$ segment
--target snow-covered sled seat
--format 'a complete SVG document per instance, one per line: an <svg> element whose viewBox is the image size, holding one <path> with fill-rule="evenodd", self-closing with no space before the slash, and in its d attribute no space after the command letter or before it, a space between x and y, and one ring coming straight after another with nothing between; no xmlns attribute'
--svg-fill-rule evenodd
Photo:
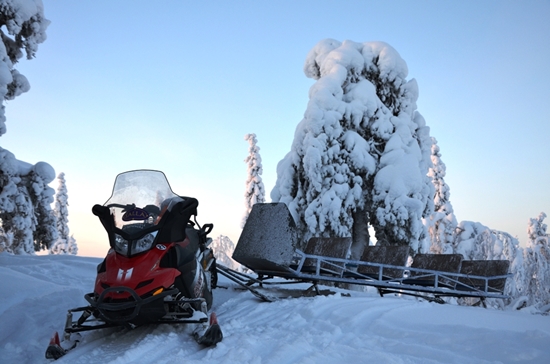
<svg viewBox="0 0 550 364"><path fill-rule="evenodd" d="M505 288L506 279L509 275L508 271L511 262L507 260L463 260L460 272L461 273L469 276L459 278L459 282L456 286L456 289L460 291L466 291L481 290L493 293L503 293Z"/></svg>
<svg viewBox="0 0 550 364"><path fill-rule="evenodd" d="M233 254L233 259L243 265L257 273L265 274L276 273L283 276L287 275L291 271L289 267L292 263L298 241L298 235L295 223L285 203L259 203L254 205L249 215Z"/></svg>

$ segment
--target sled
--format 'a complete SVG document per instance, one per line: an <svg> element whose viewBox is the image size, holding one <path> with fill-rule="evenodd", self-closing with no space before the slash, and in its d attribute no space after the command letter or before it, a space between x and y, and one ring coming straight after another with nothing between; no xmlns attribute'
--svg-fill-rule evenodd
<svg viewBox="0 0 550 364"><path fill-rule="evenodd" d="M493 261L486 263L467 261L459 254L442 255L424 254L415 254L410 266L405 265L411 252L408 246L370 246L366 248L360 260L352 260L345 256L351 245L351 238L313 238L306 245L305 251L299 249L298 233L293 219L286 205L282 203L264 203L253 206L233 254L233 259L254 272L256 277L230 270L224 266L220 272L264 301L278 298L267 293L263 288L281 284L280 278L284 279L287 284L309 282L314 291L319 291L317 286L319 282L329 282L334 285L343 284L371 286L377 288L381 296L388 293L396 293L415 296L443 304L443 297L477 297L483 300L487 298L509 298L504 293L506 279L512 276L508 273L509 261ZM492 269L482 268L491 265Z"/></svg>

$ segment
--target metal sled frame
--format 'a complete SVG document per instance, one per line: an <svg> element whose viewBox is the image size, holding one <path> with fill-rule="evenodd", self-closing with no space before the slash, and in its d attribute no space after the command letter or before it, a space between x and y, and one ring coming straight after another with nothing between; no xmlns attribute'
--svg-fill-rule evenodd
<svg viewBox="0 0 550 364"><path fill-rule="evenodd" d="M289 266L281 270L265 270L254 268L257 278L219 265L219 272L249 290L258 297L266 301L272 301L270 297L254 289L255 286L277 285L287 283L311 283L315 286L320 282L328 282L370 286L377 288L381 296L387 293L395 293L408 294L416 296L420 293L429 294L424 298L438 302L440 297L475 297L483 299L488 298L509 298L503 292L491 286L491 282L511 277L511 274L492 276L481 276L458 273L454 273L385 264L326 257L306 254L297 249L298 264L294 268ZM373 267L378 270L378 274L361 274L356 271L361 266ZM400 278L393 278L384 274L388 271L398 269L403 270L405 274ZM314 270L305 272L305 261L314 262ZM274 282L273 278L285 278L286 282ZM465 282L475 280L483 284L473 285Z"/></svg>

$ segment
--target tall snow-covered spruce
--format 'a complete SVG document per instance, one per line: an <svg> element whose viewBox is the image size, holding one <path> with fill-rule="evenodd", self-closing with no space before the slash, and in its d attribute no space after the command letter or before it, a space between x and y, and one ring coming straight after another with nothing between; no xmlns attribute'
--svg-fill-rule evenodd
<svg viewBox="0 0 550 364"><path fill-rule="evenodd" d="M257 139L255 134L251 133L245 135L244 139L249 142L249 153L245 161L247 165L247 176L245 188L245 212L241 224L241 228L243 228L248 218L250 212L254 204L259 203L265 203L265 188L261 176L263 172L261 157L259 151L260 149L257 145Z"/></svg>
<svg viewBox="0 0 550 364"><path fill-rule="evenodd" d="M444 179L446 172L446 167L441 158L440 149L435 138L432 138L432 152L431 156L432 166L429 170L428 175L430 177L435 188L434 201L434 211L426 222L428 229L431 242L430 251L436 254L445 254L453 252L453 239L457 223L450 200L450 189Z"/></svg>
<svg viewBox="0 0 550 364"><path fill-rule="evenodd" d="M65 174L62 172L57 176L58 186L55 198L55 206L54 210L56 218L56 226L58 234L58 238L50 249L50 254L71 254L76 255L78 250L75 239L70 234L68 223L68 195L65 178Z"/></svg>
<svg viewBox="0 0 550 364"><path fill-rule="evenodd" d="M524 253L526 284L526 293L529 298L528 304L536 306L543 312L550 312L550 234L547 233L547 224L543 223L544 219L548 216L543 212L536 218L530 218L527 230L529 240Z"/></svg>
<svg viewBox="0 0 550 364"><path fill-rule="evenodd" d="M427 232L422 220L432 213L434 188L427 174L430 166L431 140L424 119L416 110L418 88L415 79L407 80L408 67L395 49L383 42L358 43L350 41L341 42L331 39L325 39L317 44L308 54L304 67L305 75L316 80L309 93L310 99L302 121L298 124L291 150L278 164L276 185L270 194L273 202L286 202L301 232L303 245L312 236L353 236L352 258L358 258L370 239L369 226L373 228L379 245L409 245L416 251L421 250L421 242L426 240Z"/></svg>

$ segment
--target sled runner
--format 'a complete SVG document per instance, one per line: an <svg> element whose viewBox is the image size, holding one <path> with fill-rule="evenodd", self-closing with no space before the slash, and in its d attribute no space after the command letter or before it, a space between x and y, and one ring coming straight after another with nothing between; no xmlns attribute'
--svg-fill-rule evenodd
<svg viewBox="0 0 550 364"><path fill-rule="evenodd" d="M208 235L212 230L213 224L199 225L196 220L198 202L195 198L179 196L173 193L163 173L159 171L137 170L117 175L111 198L103 205L95 205L92 211L100 220L107 233L110 247L106 257L99 266L93 292L84 295L89 305L68 310L62 342L56 331L47 349L46 358L57 359L76 346L79 338L74 335L80 332L119 326L133 328L147 324L196 324L195 337L198 343L204 345L214 345L222 340L223 336L215 314L208 315L213 300L212 289L216 287L217 275L215 260ZM73 314L80 314L77 319L73 320Z"/></svg>

